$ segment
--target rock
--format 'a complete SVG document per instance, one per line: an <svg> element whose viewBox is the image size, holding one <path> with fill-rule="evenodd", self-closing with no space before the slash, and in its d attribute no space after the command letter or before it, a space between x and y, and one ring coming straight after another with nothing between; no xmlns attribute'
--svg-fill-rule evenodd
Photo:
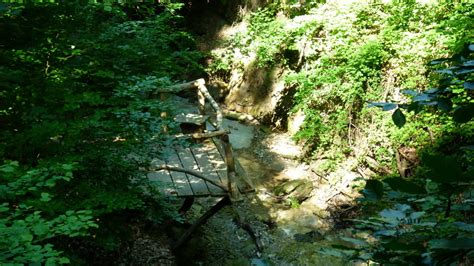
<svg viewBox="0 0 474 266"><path fill-rule="evenodd" d="M318 160L312 161L310 165L310 168L312 172L319 176L323 176L323 178L326 174L327 167L327 163L330 161L326 159L320 159Z"/></svg>
<svg viewBox="0 0 474 266"><path fill-rule="evenodd" d="M292 114L288 119L288 123L287 128L289 134L293 135L297 133L301 128L306 117L304 113L300 108L296 113Z"/></svg>
<svg viewBox="0 0 474 266"><path fill-rule="evenodd" d="M225 103L230 109L239 112L250 114L266 124L271 124L275 127L284 129L287 125L287 121L289 112L292 107L292 100L296 90L291 87L286 87L283 78L285 69L280 66L268 67L260 68L256 63L256 55L240 59L243 63L243 69L239 68L234 68L231 72L231 78L228 86L229 92L225 99Z"/></svg>
<svg viewBox="0 0 474 266"><path fill-rule="evenodd" d="M247 148L250 146L254 136L254 131L253 127L245 125L237 121L225 119L223 121L223 128L230 130L231 134L230 135L230 144L231 142L233 148L236 149L240 149Z"/></svg>
<svg viewBox="0 0 474 266"><path fill-rule="evenodd" d="M296 159L302 155L302 148L294 142L289 134L275 134L270 136L265 142L269 146L271 151L280 156L284 158L291 159Z"/></svg>
<svg viewBox="0 0 474 266"><path fill-rule="evenodd" d="M297 180L291 180L277 186L273 191L276 196L296 199L300 203L309 197L313 189L312 181L307 180L299 179Z"/></svg>
<svg viewBox="0 0 474 266"><path fill-rule="evenodd" d="M310 232L303 234L295 234L293 237L296 241L301 242L310 243L324 239L324 236L320 233L317 231L310 231Z"/></svg>

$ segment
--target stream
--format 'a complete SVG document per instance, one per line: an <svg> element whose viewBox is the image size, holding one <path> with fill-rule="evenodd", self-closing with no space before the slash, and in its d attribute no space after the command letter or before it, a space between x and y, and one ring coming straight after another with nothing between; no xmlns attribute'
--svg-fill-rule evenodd
<svg viewBox="0 0 474 266"><path fill-rule="evenodd" d="M182 250L176 256L179 265L219 265L339 265L344 263L335 257L330 257L332 251L324 249L337 242L338 236L352 236L348 229L339 228L335 219L337 206L350 206L350 201L356 197L349 185L357 176L348 170L341 169L325 177L318 176L313 169L318 166L318 162L309 165L296 160L302 151L286 132L272 132L262 126L226 119L223 126L231 131L230 139L236 156L254 184L257 192L245 195L242 201L233 204L234 208L248 222L263 244L263 251L259 252L250 236L233 222L233 216L229 206L225 208L211 218ZM215 197L197 200L190 211L189 218L197 217L216 201ZM299 186L289 195L285 195L287 186L292 187ZM302 188L300 195L297 191Z"/></svg>

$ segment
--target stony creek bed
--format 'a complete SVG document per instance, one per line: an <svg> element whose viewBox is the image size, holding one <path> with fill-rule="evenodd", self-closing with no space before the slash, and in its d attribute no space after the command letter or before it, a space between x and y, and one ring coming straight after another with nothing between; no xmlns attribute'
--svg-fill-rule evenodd
<svg viewBox="0 0 474 266"><path fill-rule="evenodd" d="M209 220L185 247L176 254L177 264L182 265L274 265L314 265L343 264L335 257L329 256L331 251L325 251L325 247L336 244L343 235L352 236L351 232L343 226L343 218L356 210L351 203L358 196L349 185L359 176L355 173L345 169L351 169L350 162L344 167L327 176L320 176L317 172L318 162L309 165L297 160L302 151L286 132L271 132L263 127L246 124L232 120L226 120L224 124L232 132L231 139L237 157L256 187L256 192L246 195L242 201L232 205L251 226L263 244L263 251L259 252L250 236L233 222L232 211L227 207ZM202 211L217 199L206 198L199 199L187 215L190 220L202 213Z"/></svg>

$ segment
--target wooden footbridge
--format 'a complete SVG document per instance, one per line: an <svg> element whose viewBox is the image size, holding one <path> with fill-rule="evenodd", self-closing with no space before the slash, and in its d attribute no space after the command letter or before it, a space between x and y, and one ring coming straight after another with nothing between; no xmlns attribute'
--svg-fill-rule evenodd
<svg viewBox="0 0 474 266"><path fill-rule="evenodd" d="M163 152L163 157L154 160L147 175L149 180L158 182L160 191L166 195L184 198L184 203L179 212L184 213L193 205L195 197L217 197L221 199L198 219L175 244L173 248L178 248L188 240L196 229L226 205L230 205L234 201L239 200L242 194L254 191L253 186L246 176L244 171L234 156L229 139L230 132L222 127L223 115L218 105L207 90L203 78L189 83L182 84L159 90L160 98L164 98L165 94L185 90L196 89L198 101L199 114L180 114L175 117L175 121L181 124L183 128L193 128L191 133L177 135L176 138L191 139L193 143L188 147L178 146L168 147ZM214 111L214 115L206 114L206 99ZM245 228L255 240L255 236L249 227ZM169 115L162 112L162 116Z"/></svg>

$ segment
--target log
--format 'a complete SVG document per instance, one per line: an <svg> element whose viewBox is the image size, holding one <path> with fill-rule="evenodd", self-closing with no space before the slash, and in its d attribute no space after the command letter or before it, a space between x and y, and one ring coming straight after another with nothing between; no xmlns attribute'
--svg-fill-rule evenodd
<svg viewBox="0 0 474 266"><path fill-rule="evenodd" d="M179 84L167 87L161 88L157 88L154 93L174 93L179 92L185 90L192 89L196 88L201 85L204 85L205 83L204 79L199 79L190 82Z"/></svg>
<svg viewBox="0 0 474 266"><path fill-rule="evenodd" d="M232 204L231 208L234 217L233 220L236 225L246 231L248 234L252 239L256 247L258 252L262 252L263 250L263 244L261 240L257 235L250 225L246 220Z"/></svg>
<svg viewBox="0 0 474 266"><path fill-rule="evenodd" d="M169 87L161 88L156 89L153 94L160 94L168 92L178 92L183 90L190 89L198 88L198 97L199 105L198 107L201 114L205 113L204 112L204 103L206 98L210 102L211 106L217 114L217 129L220 130L222 125L223 115L217 103L210 94L208 90L205 85L205 79L200 79L193 81L175 85Z"/></svg>
<svg viewBox="0 0 474 266"><path fill-rule="evenodd" d="M220 130L216 131L208 132L204 133L200 133L186 134L176 136L176 138L180 139L184 138L184 139L188 138L199 139L211 138L229 134L231 132L228 130Z"/></svg>
<svg viewBox="0 0 474 266"><path fill-rule="evenodd" d="M219 106L215 100L212 97L204 84L205 83L203 83L198 86L198 89L210 103L211 107L213 108L217 115L216 119L217 127L218 130L221 130L222 128L223 115L221 110Z"/></svg>
<svg viewBox="0 0 474 266"><path fill-rule="evenodd" d="M195 232L198 227L203 224L211 217L224 207L231 204L231 201L230 201L228 196L226 196L218 202L213 206L192 225L181 237L177 242L173 245L172 250L176 250L189 240L193 232Z"/></svg>
<svg viewBox="0 0 474 266"><path fill-rule="evenodd" d="M225 112L224 110L224 116L227 118L232 120L236 120L242 122L250 122L255 121L255 118L252 116L248 114L241 113L233 111L226 110Z"/></svg>

